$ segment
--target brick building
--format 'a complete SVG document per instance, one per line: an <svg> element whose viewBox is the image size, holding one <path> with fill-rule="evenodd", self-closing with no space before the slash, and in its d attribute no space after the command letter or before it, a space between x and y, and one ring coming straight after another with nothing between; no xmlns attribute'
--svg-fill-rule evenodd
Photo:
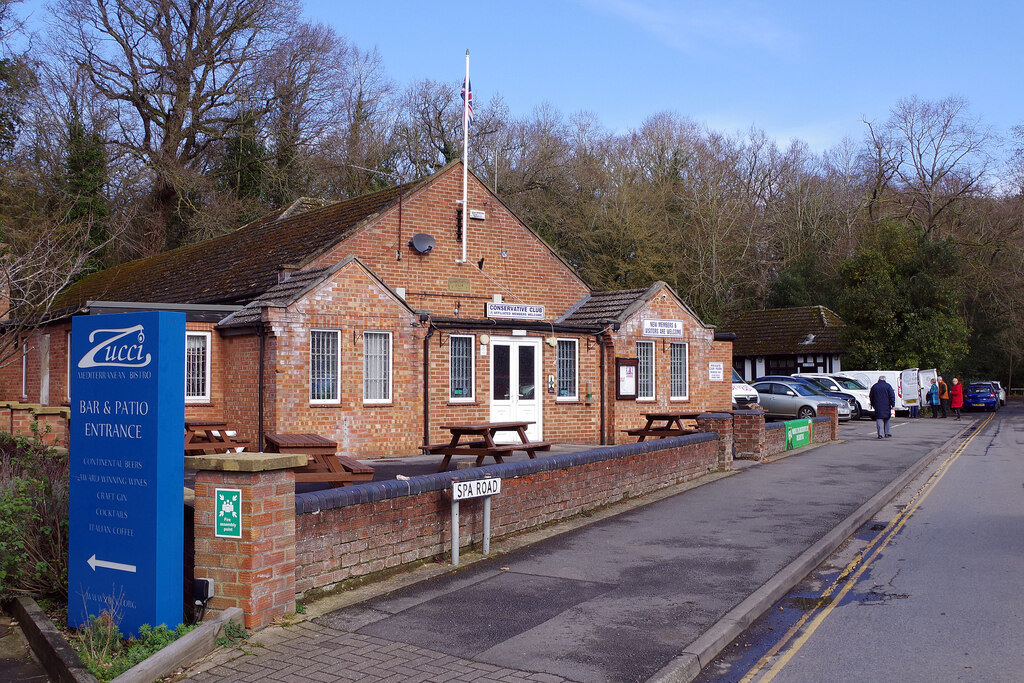
<svg viewBox="0 0 1024 683"><path fill-rule="evenodd" d="M731 343L704 324L665 282L629 291L596 292L471 174L465 235L461 226L462 164L456 161L423 180L326 207L306 199L215 239L121 265L85 278L61 294L49 322L25 341L23 362L0 370L0 399L60 406L68 400L70 320L72 316L133 310L169 310L186 312L186 417L225 420L261 448L266 432L315 432L337 441L345 453L358 456L417 454L419 445L448 437L443 423L512 420L531 420L530 438L577 443L623 442L622 429L640 426L642 413L660 409L723 410L731 408Z"/></svg>
<svg viewBox="0 0 1024 683"><path fill-rule="evenodd" d="M747 382L766 375L788 375L799 372L836 373L841 371L842 358L845 354L844 337L847 324L835 313L825 306L806 306L745 312L722 326L726 332L735 335L733 346L733 367Z"/></svg>

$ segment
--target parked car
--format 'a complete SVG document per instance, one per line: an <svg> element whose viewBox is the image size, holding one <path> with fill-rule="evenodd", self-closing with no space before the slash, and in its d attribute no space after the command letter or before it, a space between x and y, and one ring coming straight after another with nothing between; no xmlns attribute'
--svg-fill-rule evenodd
<svg viewBox="0 0 1024 683"><path fill-rule="evenodd" d="M852 420L857 420L863 417L873 417L874 412L870 405L869 390L861 384L855 380L822 373L797 373L792 376L809 379L825 391L843 393L851 395L856 399L856 404L853 408Z"/></svg>
<svg viewBox="0 0 1024 683"><path fill-rule="evenodd" d="M840 419L850 419L849 404L825 395L798 381L760 380L752 383L752 387L757 391L760 404L768 417L805 419L817 416L819 410L822 405L837 405Z"/></svg>
<svg viewBox="0 0 1024 683"><path fill-rule="evenodd" d="M810 378L797 376L775 375L770 375L759 378L754 381L767 380L777 380L785 382L799 383L815 392L829 397L833 399L849 412L845 417L841 409L839 419L843 421L851 419L854 412L858 410L856 398L849 393L826 390Z"/></svg>
<svg viewBox="0 0 1024 683"><path fill-rule="evenodd" d="M732 405L733 409L741 409L758 402L758 393L748 384L743 379L734 368L732 380Z"/></svg>
<svg viewBox="0 0 1024 683"><path fill-rule="evenodd" d="M999 405L998 393L995 386L990 382L973 382L968 384L964 390L964 408L968 410L973 410L982 409L992 411L998 409Z"/></svg>
<svg viewBox="0 0 1024 683"><path fill-rule="evenodd" d="M1006 406L1006 393L1000 382L996 381L992 381L992 383L996 389L1000 404L1000 406Z"/></svg>

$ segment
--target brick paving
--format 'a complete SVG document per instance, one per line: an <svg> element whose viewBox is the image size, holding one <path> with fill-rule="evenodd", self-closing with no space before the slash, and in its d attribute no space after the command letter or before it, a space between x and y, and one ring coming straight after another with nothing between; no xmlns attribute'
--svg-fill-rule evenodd
<svg viewBox="0 0 1024 683"><path fill-rule="evenodd" d="M289 626L275 626L256 633L250 643L242 648L218 652L187 680L197 683L216 682L250 682L265 681L278 683L357 681L369 683L429 683L450 681L472 683L561 683L571 680L554 675L503 668L391 640L342 631L309 621Z"/></svg>

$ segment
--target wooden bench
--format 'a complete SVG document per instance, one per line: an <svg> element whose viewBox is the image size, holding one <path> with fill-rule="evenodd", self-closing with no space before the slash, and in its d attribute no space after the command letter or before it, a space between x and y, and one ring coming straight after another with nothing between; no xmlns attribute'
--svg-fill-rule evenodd
<svg viewBox="0 0 1024 683"><path fill-rule="evenodd" d="M327 483L334 487L351 485L357 482L373 481L374 468L350 457L336 454L337 443L317 434L307 433L265 433L267 452L293 453L304 454L309 457L308 465L295 470L296 482L313 483Z"/></svg>

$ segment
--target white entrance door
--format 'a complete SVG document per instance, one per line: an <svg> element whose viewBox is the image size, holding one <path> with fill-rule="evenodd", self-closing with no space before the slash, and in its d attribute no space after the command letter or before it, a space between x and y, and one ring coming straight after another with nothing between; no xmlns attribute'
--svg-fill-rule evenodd
<svg viewBox="0 0 1024 683"><path fill-rule="evenodd" d="M534 423L527 428L527 435L530 440L542 441L542 392L543 386L541 382L542 350L540 339L492 338L491 347L491 391L490 420L494 422L521 421L530 421ZM516 432L497 432L495 442L511 443L519 440Z"/></svg>

